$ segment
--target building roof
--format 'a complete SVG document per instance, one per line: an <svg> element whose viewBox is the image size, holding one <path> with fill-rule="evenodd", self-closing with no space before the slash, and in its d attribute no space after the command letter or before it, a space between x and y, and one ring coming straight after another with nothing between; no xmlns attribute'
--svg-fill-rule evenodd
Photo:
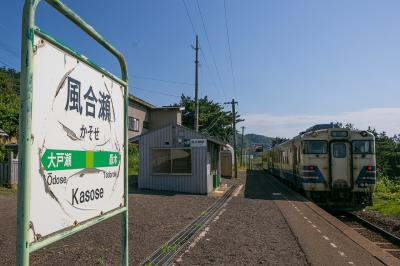
<svg viewBox="0 0 400 266"><path fill-rule="evenodd" d="M227 143L215 137L207 135L201 134L203 133L195 132L194 130L175 123L171 123L169 124L168 124L163 127L152 130L140 135L133 137L129 139L129 142L135 142L139 141L140 138L146 136L146 135L156 131L167 127L172 126L178 127L188 131L190 131L194 133L199 137L197 138L208 139L206 140L223 146L227 145Z"/></svg>
<svg viewBox="0 0 400 266"><path fill-rule="evenodd" d="M151 109L157 108L157 107L149 103L144 100L130 94L129 95L129 100L134 102L139 103L139 104Z"/></svg>
<svg viewBox="0 0 400 266"><path fill-rule="evenodd" d="M0 137L9 137L9 136L6 132L1 129L0 130Z"/></svg>
<svg viewBox="0 0 400 266"><path fill-rule="evenodd" d="M166 106L158 107L142 99L137 97L130 94L129 95L129 100L133 102L135 102L150 109L155 110L172 110L181 111L185 110L185 108L180 106Z"/></svg>
<svg viewBox="0 0 400 266"><path fill-rule="evenodd" d="M153 109L156 110L171 110L184 111L185 109L185 107L179 106L164 106L162 107L157 107Z"/></svg>

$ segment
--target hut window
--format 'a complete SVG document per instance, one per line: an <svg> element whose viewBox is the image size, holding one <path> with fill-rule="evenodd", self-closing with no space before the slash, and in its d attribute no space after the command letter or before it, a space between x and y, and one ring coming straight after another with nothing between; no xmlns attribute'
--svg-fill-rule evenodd
<svg viewBox="0 0 400 266"><path fill-rule="evenodd" d="M191 173L191 150L189 149L171 149L172 167L172 173Z"/></svg>
<svg viewBox="0 0 400 266"><path fill-rule="evenodd" d="M153 173L170 173L171 164L170 159L170 150L168 149L154 149L152 155L152 159Z"/></svg>
<svg viewBox="0 0 400 266"><path fill-rule="evenodd" d="M153 149L152 154L152 170L153 174L191 174L192 171L191 166L191 149Z"/></svg>

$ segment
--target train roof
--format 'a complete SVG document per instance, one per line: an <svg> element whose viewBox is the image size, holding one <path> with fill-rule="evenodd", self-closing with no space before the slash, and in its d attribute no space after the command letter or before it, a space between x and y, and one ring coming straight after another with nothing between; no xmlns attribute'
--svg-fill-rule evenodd
<svg viewBox="0 0 400 266"><path fill-rule="evenodd" d="M363 130L352 129L344 128L338 126L332 123L330 124L320 124L313 126L309 128L305 131L301 132L296 136L277 145L267 150L271 150L275 147L277 147L285 145L285 144L294 140L299 139L312 134L315 132L322 132L327 131L330 129L338 129L352 132L353 133L360 133L365 132L369 135L373 136L373 134L367 131Z"/></svg>
<svg viewBox="0 0 400 266"><path fill-rule="evenodd" d="M299 135L301 135L308 132L312 132L320 130L336 128L340 128L339 125L332 123L328 123L330 124L318 124L311 127L302 132L299 133Z"/></svg>

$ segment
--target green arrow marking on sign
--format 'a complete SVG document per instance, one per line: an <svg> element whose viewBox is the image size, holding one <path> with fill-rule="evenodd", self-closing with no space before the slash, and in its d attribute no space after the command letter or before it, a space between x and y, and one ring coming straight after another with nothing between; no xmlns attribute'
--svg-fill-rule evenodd
<svg viewBox="0 0 400 266"><path fill-rule="evenodd" d="M118 166L121 160L121 156L119 152L97 151L85 151L65 150L61 150L47 149L44 153L41 158L41 163L46 171L68 170L73 169L93 168L104 167L111 167Z"/></svg>

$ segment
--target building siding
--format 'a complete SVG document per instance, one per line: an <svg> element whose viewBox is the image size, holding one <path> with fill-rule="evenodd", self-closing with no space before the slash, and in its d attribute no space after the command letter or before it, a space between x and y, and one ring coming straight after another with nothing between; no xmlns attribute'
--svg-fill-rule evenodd
<svg viewBox="0 0 400 266"><path fill-rule="evenodd" d="M137 132L132 130L128 130L128 138L130 138L143 134L147 132L147 130L143 128L143 122L149 120L149 109L136 103L132 102L129 103L128 112L128 116L134 118L139 119L139 131Z"/></svg>
<svg viewBox="0 0 400 266"><path fill-rule="evenodd" d="M180 125L181 125L181 112L173 109L172 110L164 109L160 109L158 110L152 110L150 114L149 120L151 129L157 129L165 126L169 124L174 123Z"/></svg>

